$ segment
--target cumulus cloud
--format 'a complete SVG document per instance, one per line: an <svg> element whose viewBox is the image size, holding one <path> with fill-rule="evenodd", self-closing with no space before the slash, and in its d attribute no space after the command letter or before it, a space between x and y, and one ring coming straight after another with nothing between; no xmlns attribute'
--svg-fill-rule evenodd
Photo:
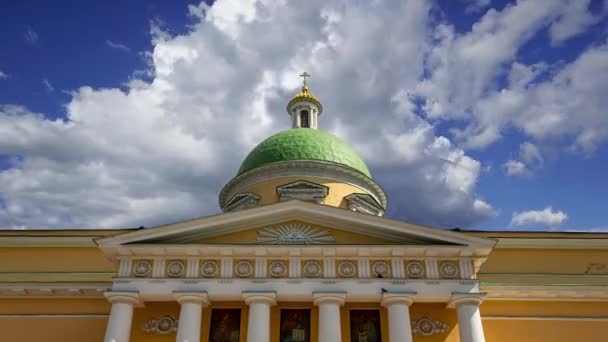
<svg viewBox="0 0 608 342"><path fill-rule="evenodd" d="M554 42L560 42L581 32L589 26L588 13L588 1L564 0L549 0L545 1L523 1L508 5L502 10L489 9L469 32L457 33L451 25L441 23L432 34L437 43L431 47L425 62L427 74L412 92L413 104L422 101L421 111L431 119L443 119L460 120L465 123L464 128L454 128L451 133L461 146L471 149L482 149L502 138L503 130L514 126L537 141L557 136L575 137L570 149L590 151L607 138L608 123L599 112L606 106L606 97L601 95L607 86L605 69L608 62L606 45L592 47L566 66L556 65L558 72L546 73L555 69L543 62L527 65L517 61L517 54L524 45L547 27ZM594 22L606 16L606 10L592 17ZM500 81L505 77L509 82L505 88ZM543 81L539 81L539 75L544 75Z"/></svg>
<svg viewBox="0 0 608 342"><path fill-rule="evenodd" d="M518 226L531 225L538 224L550 227L555 228L561 225L568 219L568 215L562 211L554 211L552 207L550 206L542 210L531 210L513 213L511 221L511 225Z"/></svg>
<svg viewBox="0 0 608 342"><path fill-rule="evenodd" d="M106 40L105 42L106 46L110 47L110 48L127 52L131 51L131 49L127 46L123 44L110 40Z"/></svg>
<svg viewBox="0 0 608 342"><path fill-rule="evenodd" d="M109 227L159 224L217 212L217 193L234 174L247 152L266 136L290 127L284 105L299 86L298 74L304 70L312 74L311 89L325 104L319 127L333 132L355 145L369 163L376 178L389 193L389 214L416 222L449 227L473 225L496 214L496 210L476 193L481 163L468 155L448 138L437 134L432 124L417 115L408 99L424 71L425 51L429 48L428 35L431 4L419 1L386 3L381 6L372 2L320 1L316 2L224 1L212 5L190 6L190 13L199 19L187 34L171 36L156 26L152 28L154 49L149 54L154 78L150 81L135 80L125 89L95 89L85 86L73 92L65 119L50 120L23 107L3 106L0 110L0 153L14 157L10 168L0 172L3 205L0 209L0 224L11 226L86 226Z"/></svg>

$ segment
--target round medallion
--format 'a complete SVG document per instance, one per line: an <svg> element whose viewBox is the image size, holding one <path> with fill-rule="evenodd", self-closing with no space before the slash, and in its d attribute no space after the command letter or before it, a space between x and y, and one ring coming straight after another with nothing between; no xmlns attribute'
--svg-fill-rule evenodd
<svg viewBox="0 0 608 342"><path fill-rule="evenodd" d="M342 277L348 278L351 277L355 276L356 272L356 267L353 262L348 261L344 261L339 264L338 269L338 274Z"/></svg>
<svg viewBox="0 0 608 342"><path fill-rule="evenodd" d="M217 276L219 269L219 267L216 261L206 261L204 262L203 262L200 268L203 277L209 278Z"/></svg>
<svg viewBox="0 0 608 342"><path fill-rule="evenodd" d="M169 262L166 268L167 274L170 277L181 277L185 272L185 267L183 262L178 260L174 260L174 261Z"/></svg>
<svg viewBox="0 0 608 342"><path fill-rule="evenodd" d="M447 278L454 278L456 277L458 273L458 269L455 263L450 261L446 261L442 263L439 269L439 271L442 277Z"/></svg>
<svg viewBox="0 0 608 342"><path fill-rule="evenodd" d="M424 267L421 262L415 261L411 261L407 264L406 269L406 273L408 277L413 278L419 278L423 276L424 272Z"/></svg>
<svg viewBox="0 0 608 342"><path fill-rule="evenodd" d="M417 324L418 331L424 336L428 336L433 334L435 329L435 325L431 319L426 317L421 317L423 318L418 319Z"/></svg>
<svg viewBox="0 0 608 342"><path fill-rule="evenodd" d="M159 317L156 326L158 333L163 334L169 334L175 331L176 326L176 322L174 318L170 316L166 315L162 315L164 316Z"/></svg>
<svg viewBox="0 0 608 342"><path fill-rule="evenodd" d="M252 274L254 269L250 262L248 261L239 261L235 266L235 272L238 277L248 277Z"/></svg>
<svg viewBox="0 0 608 342"><path fill-rule="evenodd" d="M135 276L139 277L143 277L147 276L151 273L152 269L152 264L150 261L144 260L139 260L141 261L137 261L135 265L134 264L133 272Z"/></svg>
<svg viewBox="0 0 608 342"><path fill-rule="evenodd" d="M312 261L307 261L304 265L304 275L307 277L318 277L321 275L322 267L321 269L321 264L319 261L311 260Z"/></svg>
<svg viewBox="0 0 608 342"><path fill-rule="evenodd" d="M274 261L270 263L270 268L269 266L270 274L274 277L283 277L287 275L288 270L286 265L285 262L281 261Z"/></svg>
<svg viewBox="0 0 608 342"><path fill-rule="evenodd" d="M381 261L377 261L373 264L372 269L373 273L378 277L383 277L381 278L388 277L390 274L390 267L387 262Z"/></svg>

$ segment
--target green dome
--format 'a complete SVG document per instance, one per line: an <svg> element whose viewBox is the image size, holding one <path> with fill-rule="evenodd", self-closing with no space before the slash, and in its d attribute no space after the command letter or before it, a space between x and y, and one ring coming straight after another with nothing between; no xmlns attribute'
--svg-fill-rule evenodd
<svg viewBox="0 0 608 342"><path fill-rule="evenodd" d="M337 137L331 134L320 130L309 128L295 128L273 135L262 142L251 151L242 164L239 170L239 174L269 164L277 162L303 160L316 160L337 163L350 167L358 171L371 178L371 174L367 166L355 150L349 145Z"/></svg>

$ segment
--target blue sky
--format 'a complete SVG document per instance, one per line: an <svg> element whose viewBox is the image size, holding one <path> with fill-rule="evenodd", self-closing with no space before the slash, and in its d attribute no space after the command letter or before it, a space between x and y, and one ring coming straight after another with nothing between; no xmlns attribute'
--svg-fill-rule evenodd
<svg viewBox="0 0 608 342"><path fill-rule="evenodd" d="M362 153L375 176L389 194L389 216L447 228L535 230L608 230L606 203L608 163L608 116L604 112L608 82L608 1L448 1L407 1L400 5L367 2L321 1L304 6L294 2L223 1L210 5L193 1L140 1L84 3L77 1L14 1L0 7L0 181L0 227L116 227L160 224L217 212L217 194L249 150L264 138L289 126L283 107L298 86L300 70L311 72L311 88L322 100L326 109L319 125L352 143Z"/></svg>

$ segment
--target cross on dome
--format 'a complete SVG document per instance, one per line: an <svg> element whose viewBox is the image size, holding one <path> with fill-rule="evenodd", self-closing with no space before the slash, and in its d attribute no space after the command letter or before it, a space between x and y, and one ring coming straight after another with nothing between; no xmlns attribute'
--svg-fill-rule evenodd
<svg viewBox="0 0 608 342"><path fill-rule="evenodd" d="M307 78L311 76L311 75L306 72L306 71L299 75L299 76L303 78L303 88L307 88Z"/></svg>

